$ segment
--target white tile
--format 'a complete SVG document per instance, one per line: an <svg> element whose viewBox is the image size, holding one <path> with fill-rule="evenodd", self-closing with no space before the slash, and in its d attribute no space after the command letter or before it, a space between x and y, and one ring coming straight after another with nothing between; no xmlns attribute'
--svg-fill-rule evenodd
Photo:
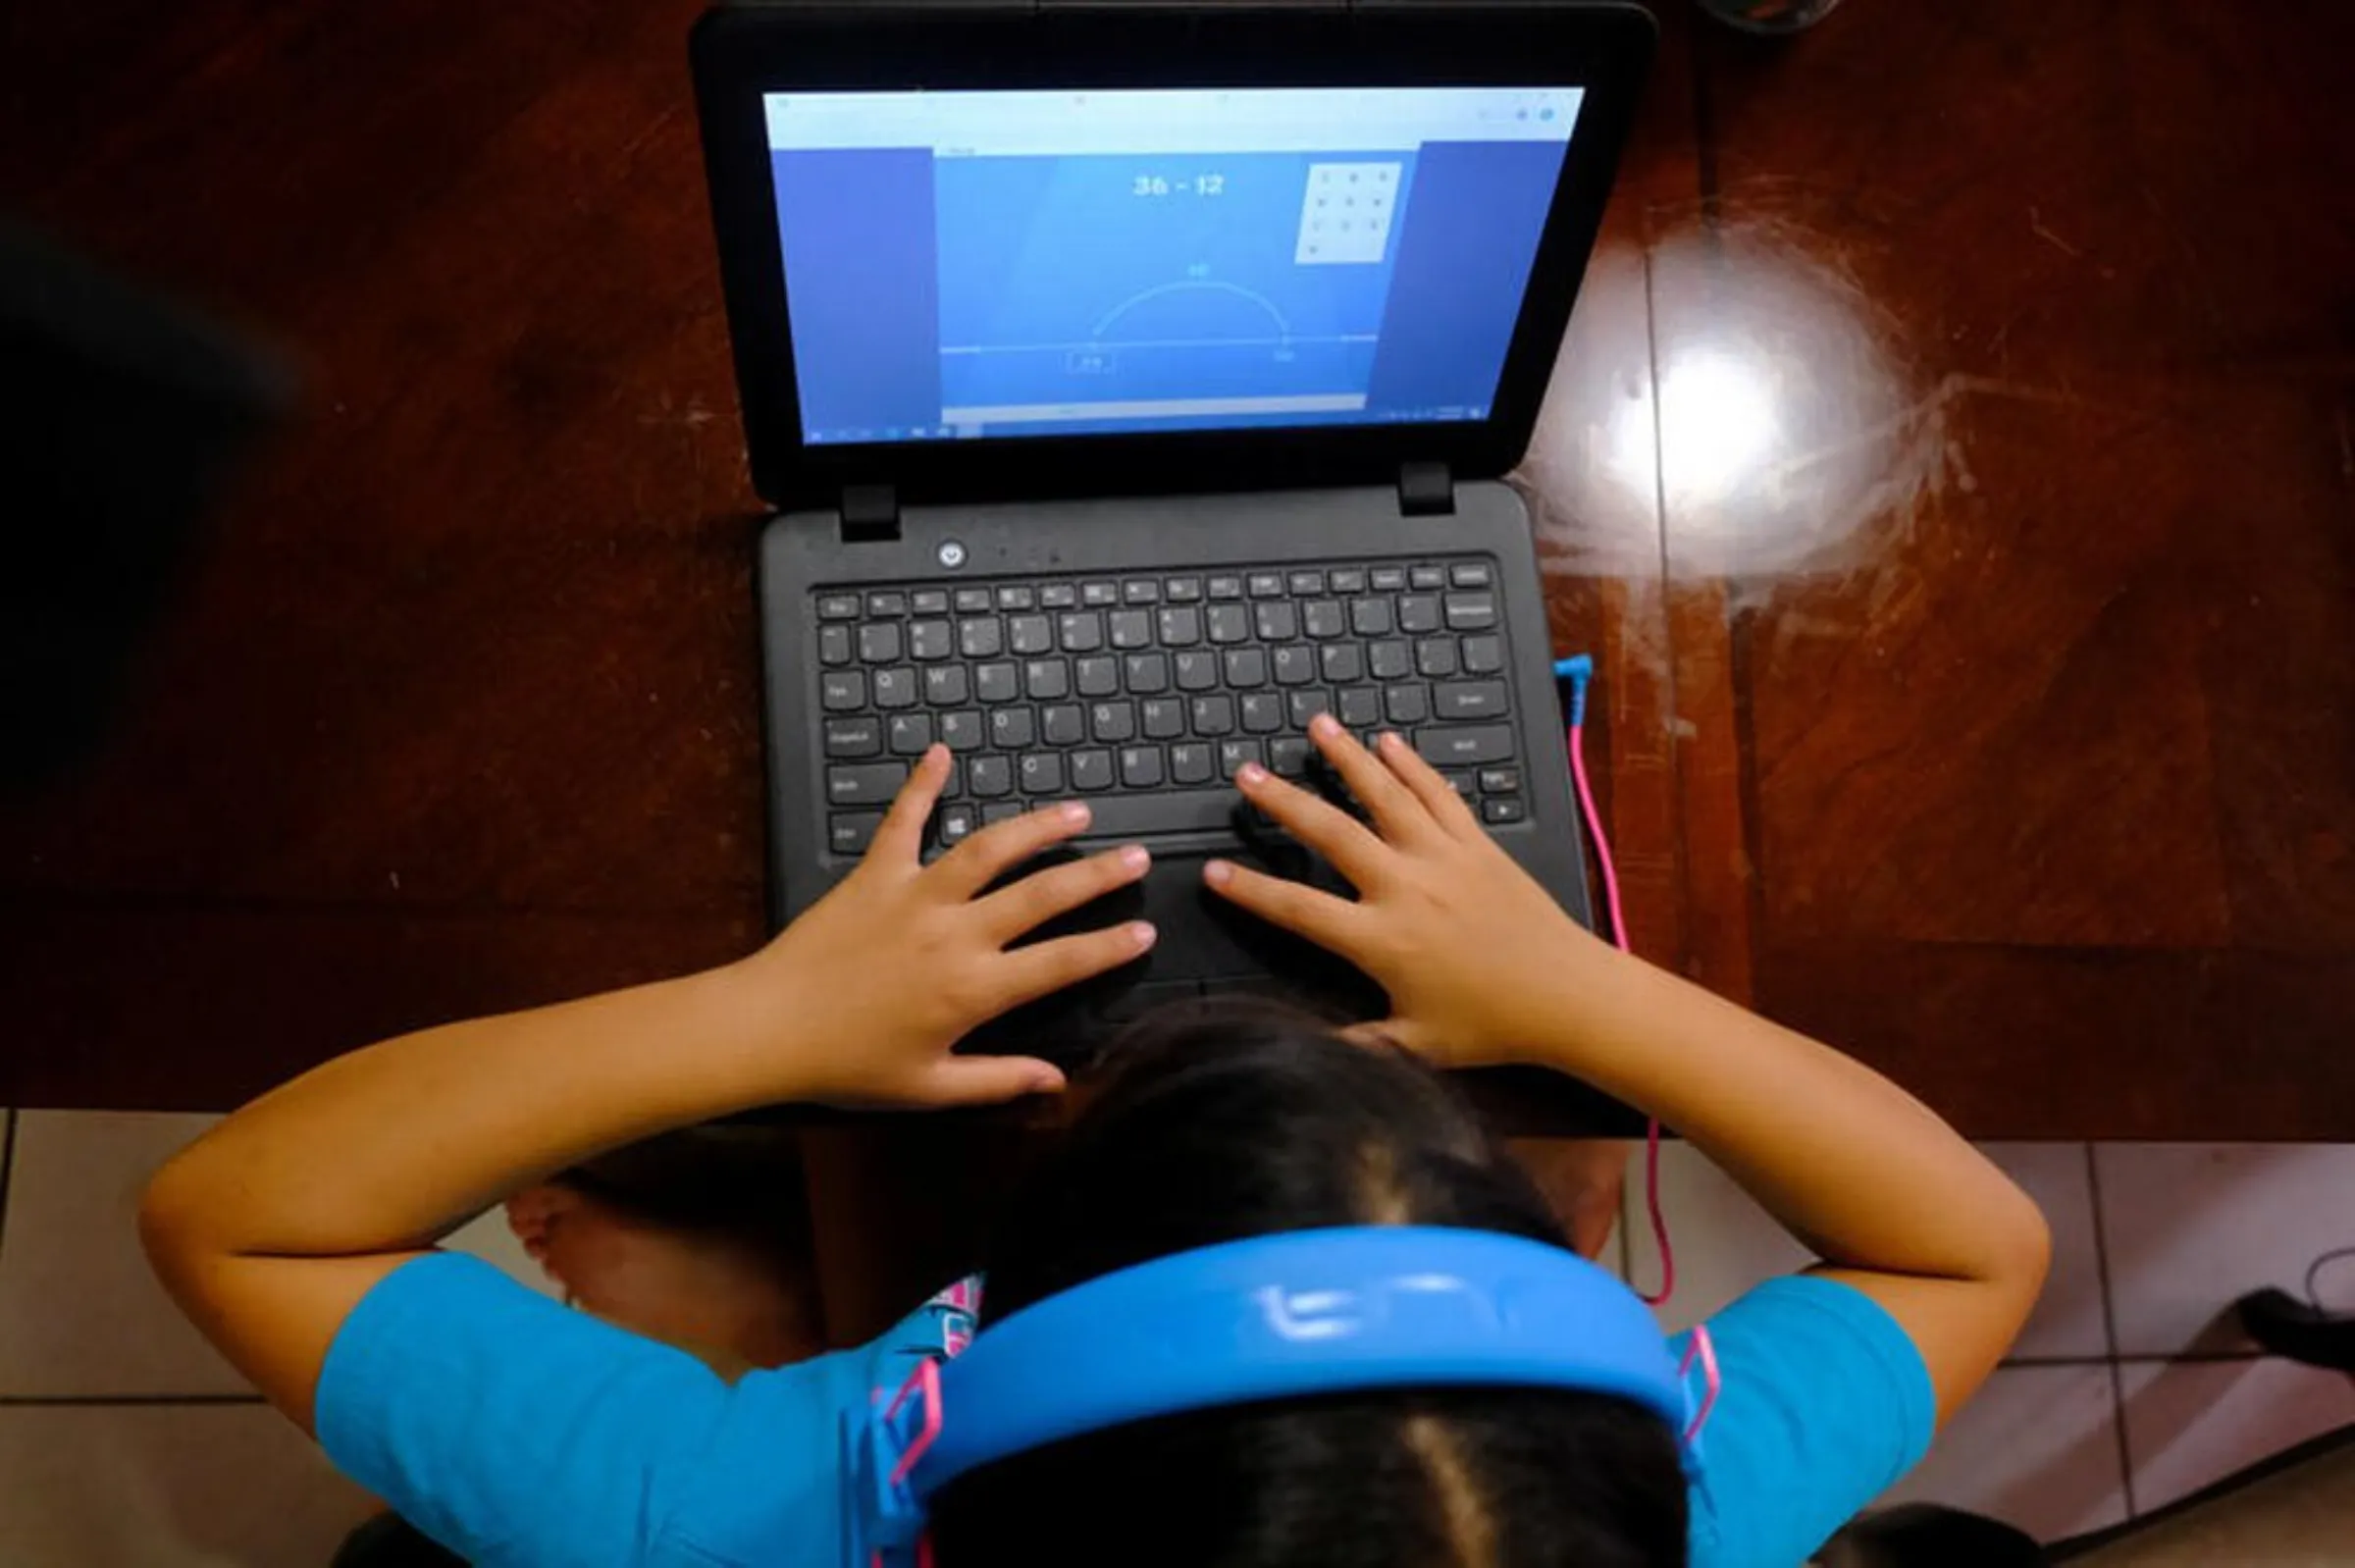
<svg viewBox="0 0 2355 1568"><path fill-rule="evenodd" d="M282 1416L261 1404L183 1405L0 1406L0 1563L44 1568L323 1568L345 1532L379 1507L362 1490L336 1474L318 1449Z"/></svg>
<svg viewBox="0 0 2355 1568"><path fill-rule="evenodd" d="M1671 1300L1657 1312L1667 1331L1676 1333L1709 1316L1759 1282L1806 1268L1815 1261L1812 1254L1786 1231L1725 1175L1688 1143L1664 1142L1660 1154L1660 1199L1676 1265L1676 1284ZM1659 1254L1646 1207L1643 1151L1639 1143L1629 1165L1622 1227L1627 1239L1629 1276L1638 1288L1656 1291L1662 1280Z"/></svg>
<svg viewBox="0 0 2355 1568"><path fill-rule="evenodd" d="M2355 1240L2355 1145L2109 1144L2096 1146L2097 1176L2119 1354L2163 1357L2190 1350L2231 1350L2247 1345L2229 1310L2240 1294L2269 1284L2299 1292L2308 1267L2318 1255Z"/></svg>
<svg viewBox="0 0 2355 1568"><path fill-rule="evenodd" d="M2136 1507L2143 1512L2162 1507L2299 1443L2355 1423L2355 1385L2346 1377L2276 1358L2216 1362L2129 1363L2121 1367L2125 1425Z"/></svg>
<svg viewBox="0 0 2355 1568"><path fill-rule="evenodd" d="M561 1299L562 1290L527 1253L508 1225L503 1206L495 1206L445 1236L440 1245L446 1250L466 1253L497 1267L521 1283L553 1299Z"/></svg>
<svg viewBox="0 0 2355 1568"><path fill-rule="evenodd" d="M4 1232L0 1232L0 1395L43 1397L107 1395L138 1396L251 1392L250 1387L190 1327L154 1279L136 1239L135 1213L143 1183L158 1166L213 1124L213 1117L143 1113L27 1111L20 1114Z"/></svg>
<svg viewBox="0 0 2355 1568"><path fill-rule="evenodd" d="M1940 1434L1923 1464L1876 1502L1876 1506L1930 1500L2000 1519L2046 1542L2123 1522L2128 1514L2111 1371L2106 1364L2001 1368Z"/></svg>
<svg viewBox="0 0 2355 1568"><path fill-rule="evenodd" d="M2045 1214L2053 1238L2053 1262L2044 1292L2011 1354L2018 1358L2067 1359L2104 1358L2110 1354L2086 1146L2082 1143L1996 1142L1978 1146L2031 1197Z"/></svg>

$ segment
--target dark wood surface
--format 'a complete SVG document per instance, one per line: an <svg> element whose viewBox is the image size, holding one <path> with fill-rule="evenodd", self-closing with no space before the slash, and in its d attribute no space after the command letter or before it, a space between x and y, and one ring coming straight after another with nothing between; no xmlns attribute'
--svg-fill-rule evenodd
<svg viewBox="0 0 2355 1568"><path fill-rule="evenodd" d="M2340 78L2355 42L2348 7L1848 3L1812 34L1764 48L1666 10L1662 61L1529 466L1558 647L1597 654L1604 780L1640 950L1858 1052L1979 1135L2355 1139L2355 137ZM753 522L684 63L689 5L20 6L0 28L0 204L291 347L306 370L305 415L240 485L97 757L45 794L0 810L0 1104L221 1108L330 1053L428 1020L549 1000L731 957L760 933L760 805L750 566Z"/></svg>

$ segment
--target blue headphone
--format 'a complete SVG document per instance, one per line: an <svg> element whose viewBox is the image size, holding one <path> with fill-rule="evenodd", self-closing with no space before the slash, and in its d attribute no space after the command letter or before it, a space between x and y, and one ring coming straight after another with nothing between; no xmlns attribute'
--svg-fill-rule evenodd
<svg viewBox="0 0 2355 1568"><path fill-rule="evenodd" d="M1566 1249L1504 1233L1440 1228L1363 1227L1278 1233L1174 1254L1096 1279L1026 1307L980 1333L954 1361L925 1360L902 1388L843 1423L847 1568L909 1568L929 1558L923 1540L927 1499L970 1469L1073 1437L1158 1416L1322 1393L1403 1386L1534 1386L1615 1394L1655 1413L1678 1431L1688 1472L1698 1471L1692 1400L1650 1311L1625 1283Z"/></svg>

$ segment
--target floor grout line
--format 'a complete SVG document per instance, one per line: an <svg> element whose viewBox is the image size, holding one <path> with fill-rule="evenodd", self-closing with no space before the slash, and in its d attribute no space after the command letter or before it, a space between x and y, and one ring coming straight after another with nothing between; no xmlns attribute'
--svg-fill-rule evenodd
<svg viewBox="0 0 2355 1568"><path fill-rule="evenodd" d="M0 1409L24 1408L126 1407L156 1406L246 1406L267 1404L266 1399L258 1393L236 1394L182 1394L64 1395L0 1395Z"/></svg>
<svg viewBox="0 0 2355 1568"><path fill-rule="evenodd" d="M2027 1368L2103 1366L2238 1364L2269 1359L2268 1352L2253 1349L2246 1351L2189 1351L2178 1353L2139 1353L2114 1356L2084 1355L2022 1356L2005 1359L2001 1366Z"/></svg>
<svg viewBox="0 0 2355 1568"><path fill-rule="evenodd" d="M0 1114L0 1250L5 1248L6 1224L19 1114L18 1110L11 1108Z"/></svg>
<svg viewBox="0 0 2355 1568"><path fill-rule="evenodd" d="M2129 1522L2140 1515L2136 1494L2133 1458L2125 1421L2123 1384L2112 1276L2108 1257L2106 1218L2095 1144L2088 1140L2082 1146L2092 1222L2095 1256L2101 1295L2106 1341L2110 1351L2108 1367L2111 1386L2114 1437L2118 1453L2122 1493Z"/></svg>

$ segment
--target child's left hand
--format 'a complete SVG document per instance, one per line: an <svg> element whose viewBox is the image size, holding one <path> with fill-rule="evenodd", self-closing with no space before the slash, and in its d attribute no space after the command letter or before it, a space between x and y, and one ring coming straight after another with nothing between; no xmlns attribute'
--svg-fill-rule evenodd
<svg viewBox="0 0 2355 1568"><path fill-rule="evenodd" d="M990 1103L1064 1087L1062 1071L1039 1059L951 1055L956 1040L1010 1009L1132 961L1152 947L1151 925L1135 922L1007 951L1008 945L1036 926L1143 876L1150 861L1142 847L1129 846L1036 873L980 897L995 878L1085 829L1090 816L1079 802L1053 807L987 827L925 867L919 860L925 826L948 775L949 753L936 745L916 763L858 868L745 965L758 992L777 1000L777 1037L791 1041L794 1095L830 1104L922 1108Z"/></svg>

